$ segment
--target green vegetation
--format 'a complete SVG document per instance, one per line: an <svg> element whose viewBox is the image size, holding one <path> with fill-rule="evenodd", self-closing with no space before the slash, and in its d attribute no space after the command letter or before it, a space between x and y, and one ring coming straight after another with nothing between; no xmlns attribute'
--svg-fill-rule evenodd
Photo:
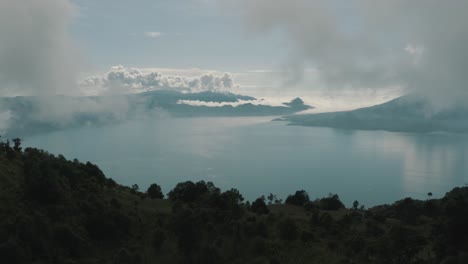
<svg viewBox="0 0 468 264"><path fill-rule="evenodd" d="M357 201L347 210L336 195L311 201L306 191L301 190L288 197L284 205L271 193L267 205L263 196L251 203L245 201L237 189L223 191L207 181L178 183L165 200L159 184L151 185L145 193L140 192L137 185L130 187L122 186L104 175L97 166L89 162L70 161L42 150L31 148L21 149L21 140L13 140L13 147L8 141L0 144L0 263L210 263L468 263L468 188L456 188L441 199L415 200L408 198L392 204L363 210Z"/></svg>

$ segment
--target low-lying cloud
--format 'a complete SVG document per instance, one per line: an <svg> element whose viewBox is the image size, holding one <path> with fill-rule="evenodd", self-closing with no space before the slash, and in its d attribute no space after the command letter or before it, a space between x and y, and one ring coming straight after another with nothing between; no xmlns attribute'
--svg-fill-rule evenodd
<svg viewBox="0 0 468 264"><path fill-rule="evenodd" d="M233 89L236 85L231 74L227 73L220 75L209 73L193 77L170 75L163 74L156 71L144 71L137 68L127 68L121 65L111 67L111 70L105 74L89 77L82 81L80 85L88 92L97 94L109 92L112 93L134 93L155 90L160 90L165 89L186 92L219 91L228 91Z"/></svg>
<svg viewBox="0 0 468 264"><path fill-rule="evenodd" d="M247 11L243 21L247 21L247 27L252 33L257 34L278 30L283 32L291 47L288 65L291 65L292 77L295 81L300 81L304 68L311 67L317 69L319 76L328 88L378 88L398 85L419 93L438 103L451 104L458 102L464 103L468 97L467 87L468 79L468 21L465 16L468 9L468 1L406 0L379 1L369 0L334 1L322 0L311 1L306 0L251 0L242 2L242 9Z"/></svg>
<svg viewBox="0 0 468 264"><path fill-rule="evenodd" d="M79 58L77 50L69 33L69 25L78 12L77 8L68 0L43 0L39 1L23 0L1 0L0 5L0 94L5 95L39 95L73 93L76 87L76 74L79 70Z"/></svg>

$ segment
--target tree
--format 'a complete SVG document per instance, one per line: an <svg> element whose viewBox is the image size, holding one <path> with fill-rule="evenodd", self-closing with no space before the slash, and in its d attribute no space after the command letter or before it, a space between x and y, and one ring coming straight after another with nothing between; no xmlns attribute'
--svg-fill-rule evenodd
<svg viewBox="0 0 468 264"><path fill-rule="evenodd" d="M251 207L251 211L257 214L267 214L269 213L269 209L267 207L265 203L265 197L263 196L259 198L258 198L252 203Z"/></svg>
<svg viewBox="0 0 468 264"><path fill-rule="evenodd" d="M432 192L428 192L427 194L429 198L429 199L433 196Z"/></svg>
<svg viewBox="0 0 468 264"><path fill-rule="evenodd" d="M137 192L139 190L139 186L137 184L133 184L131 188L132 188L133 191Z"/></svg>
<svg viewBox="0 0 468 264"><path fill-rule="evenodd" d="M13 149L18 152L19 152L23 149L19 146L21 146L21 139L19 138L14 138L16 139L12 139L12 140L14 144L14 145Z"/></svg>
<svg viewBox="0 0 468 264"><path fill-rule="evenodd" d="M175 210L173 207L173 211L170 222L172 231L177 238L178 246L183 253L187 263L193 263L192 258L192 253L197 251L199 249L202 236L202 231L200 227L202 223L202 221L196 211L184 208Z"/></svg>
<svg viewBox="0 0 468 264"><path fill-rule="evenodd" d="M157 184L151 184L149 188L147 189L147 193L151 199L162 199L164 198L164 194L162 192L161 187Z"/></svg>
<svg viewBox="0 0 468 264"><path fill-rule="evenodd" d="M345 207L341 201L339 200L339 196L336 194L330 194L329 197L323 198L320 200L319 204L319 208L323 210L337 210L341 209Z"/></svg>
<svg viewBox="0 0 468 264"><path fill-rule="evenodd" d="M6 151L6 155L8 159L12 159L15 158L16 155L14 150L13 149L10 145L10 140L9 142L8 138L4 146L4 147Z"/></svg>
<svg viewBox="0 0 468 264"><path fill-rule="evenodd" d="M194 184L191 180L186 182L178 183L173 190L171 190L168 194L169 199L173 201L194 202L201 199L202 197L206 197L207 194L220 194L220 189L215 186L212 182L208 182L200 181Z"/></svg>
<svg viewBox="0 0 468 264"><path fill-rule="evenodd" d="M270 193L267 198L268 199L268 203L269 205L273 204L274 201L278 200L276 195L274 195L271 193Z"/></svg>
<svg viewBox="0 0 468 264"><path fill-rule="evenodd" d="M353 203L353 209L356 210L358 209L359 203L356 199Z"/></svg>
<svg viewBox="0 0 468 264"><path fill-rule="evenodd" d="M217 193L211 194L211 197L214 198L214 205L218 208L224 210L230 210L238 208L240 208L239 206L244 200L243 196L240 193L237 189L232 189L221 193L219 196Z"/></svg>
<svg viewBox="0 0 468 264"><path fill-rule="evenodd" d="M307 192L304 190L298 190L300 191L296 191L294 195L289 195L284 203L298 206L303 206L310 202L309 196Z"/></svg>

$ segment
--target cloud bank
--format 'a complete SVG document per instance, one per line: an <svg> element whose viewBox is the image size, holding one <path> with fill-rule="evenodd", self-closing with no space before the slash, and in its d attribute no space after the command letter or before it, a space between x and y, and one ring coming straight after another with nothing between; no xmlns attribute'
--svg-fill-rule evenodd
<svg viewBox="0 0 468 264"><path fill-rule="evenodd" d="M134 93L155 90L169 89L184 92L219 91L227 91L237 86L236 85L230 73L225 73L221 75L217 75L209 73L193 77L184 76L168 75L155 71L144 71L137 68L127 68L121 65L112 67L106 74L89 77L82 81L80 85L90 93L95 93L99 94L108 92L113 93Z"/></svg>
<svg viewBox="0 0 468 264"><path fill-rule="evenodd" d="M21 95L25 94L33 95L73 93L76 86L76 74L78 70L79 61L77 51L69 34L68 28L74 16L78 15L78 10L67 0L43 0L39 1L25 0L1 0L0 5L0 94L5 95Z"/></svg>
<svg viewBox="0 0 468 264"><path fill-rule="evenodd" d="M305 0L251 0L241 2L242 9L247 10L245 20L250 31L255 34L280 30L289 42L291 47L289 59L293 77L297 82L304 73L303 69L307 67L316 68L322 81L330 88L375 88L399 85L424 95L435 102L452 104L457 101L461 103L468 99L467 85L468 81L468 21L465 16L468 9L468 1L408 0L377 1L371 0L332 1L320 0L311 1Z"/></svg>

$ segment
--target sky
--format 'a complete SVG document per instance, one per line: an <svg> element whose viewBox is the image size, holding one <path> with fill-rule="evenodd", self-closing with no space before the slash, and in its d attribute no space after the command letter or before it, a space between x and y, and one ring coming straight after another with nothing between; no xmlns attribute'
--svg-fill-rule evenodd
<svg viewBox="0 0 468 264"><path fill-rule="evenodd" d="M80 16L72 25L72 33L82 44L87 51L92 62L98 69L107 69L111 66L122 64L130 67L183 68L199 68L222 71L239 71L265 69L271 68L273 55L281 50L281 46L276 44L268 44L268 42L277 43L266 36L259 38L249 38L238 19L238 15L233 14L231 10L225 9L215 1L191 0L164 0L154 1L148 0L126 1L122 0L110 1L72 0L80 8Z"/></svg>
<svg viewBox="0 0 468 264"><path fill-rule="evenodd" d="M148 0L126 1L121 0L110 1L72 0L79 9L81 14L72 22L71 32L86 54L86 74L98 72L107 72L113 66L121 65L127 68L135 68L174 75L197 76L204 73L212 72L221 75L227 72L232 74L236 84L233 92L265 96L278 92L290 95L296 94L296 91L283 91L279 89L285 82L279 72L284 70L284 62L287 56L288 43L275 33L260 35L250 33L240 21L243 11L215 1L205 0L166 0L152 1Z"/></svg>
<svg viewBox="0 0 468 264"><path fill-rule="evenodd" d="M234 92L256 96L275 98L280 101L289 97L326 95L335 98L344 94L337 95L319 80L313 68L307 68L299 81L295 80L294 74L290 67L290 55L293 45L281 30L272 30L263 34L249 29L252 27L244 22L248 15L244 6L227 3L222 1L200 0L151 1L147 0L129 1L110 1L72 0L79 9L81 14L73 21L71 29L74 36L86 52L87 70L86 76L93 72L107 72L112 66L121 65L127 68L135 68L172 75L196 76L206 73L221 75L226 72L230 73L236 85L228 89ZM370 88L359 93L370 99L369 105L393 98L401 92L400 86L394 86L388 90L382 91ZM352 31L353 18L346 15L349 6L344 2L335 4L338 13L342 13L348 27Z"/></svg>
<svg viewBox="0 0 468 264"><path fill-rule="evenodd" d="M466 84L468 80L468 23L465 18L468 2L461 0L439 1L435 0L393 1L343 0L236 0L137 0L133 1L115 0L1 0L0 5L0 93L5 96L48 94L93 94L135 92L166 87L186 91L219 90L265 97L312 96L347 96L374 103L374 99L385 100L405 92L414 92L445 105L468 99Z"/></svg>

